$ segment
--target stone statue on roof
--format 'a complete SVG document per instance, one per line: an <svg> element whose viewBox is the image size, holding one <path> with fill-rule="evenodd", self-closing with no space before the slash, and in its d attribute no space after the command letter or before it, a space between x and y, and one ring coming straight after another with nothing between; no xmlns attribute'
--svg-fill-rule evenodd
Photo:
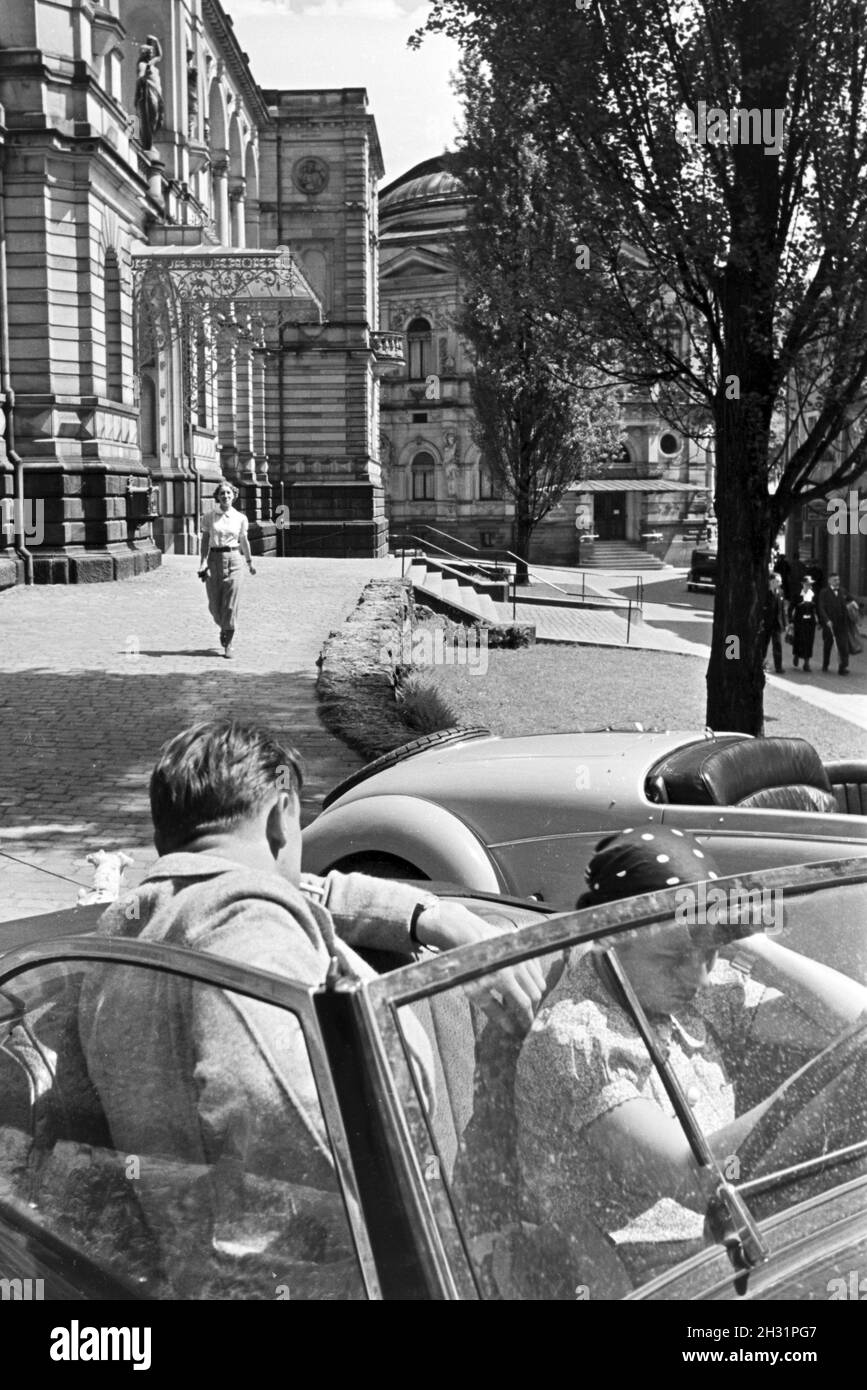
<svg viewBox="0 0 867 1390"><path fill-rule="evenodd" d="M165 110L158 64L162 58L162 50L157 38L151 34L140 48L137 66L137 77L135 93L135 107L138 115L140 142L146 150L152 147L155 134L164 126Z"/></svg>

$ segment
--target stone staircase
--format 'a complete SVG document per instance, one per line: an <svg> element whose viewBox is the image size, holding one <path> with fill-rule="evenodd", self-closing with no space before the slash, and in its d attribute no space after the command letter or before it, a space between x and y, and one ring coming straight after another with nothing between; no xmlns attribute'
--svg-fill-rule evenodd
<svg viewBox="0 0 867 1390"><path fill-rule="evenodd" d="M442 561L419 555L413 556L405 575L412 583L415 599L437 612L464 622L469 621L498 623L500 619L494 600L488 590L491 586Z"/></svg>
<svg viewBox="0 0 867 1390"><path fill-rule="evenodd" d="M663 561L634 542L614 540L598 540L581 547L581 562L582 566L615 570L656 570L664 567Z"/></svg>

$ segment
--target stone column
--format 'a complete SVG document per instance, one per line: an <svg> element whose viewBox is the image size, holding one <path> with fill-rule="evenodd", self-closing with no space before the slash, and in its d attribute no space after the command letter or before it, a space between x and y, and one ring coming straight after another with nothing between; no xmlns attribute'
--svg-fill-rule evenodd
<svg viewBox="0 0 867 1390"><path fill-rule="evenodd" d="M229 197L231 208L231 246L239 248L244 248L246 244L246 218L245 195L245 182L242 178L234 182L229 192Z"/></svg>
<svg viewBox="0 0 867 1390"><path fill-rule="evenodd" d="M260 481L265 482L269 481L269 471L266 434L266 361L264 353L257 352L253 354L252 365L253 403L252 417L253 441L252 445L255 457L255 468Z"/></svg>
<svg viewBox="0 0 867 1390"><path fill-rule="evenodd" d="M223 473L234 480L237 473L237 419L238 403L237 380L237 354L228 333L221 342L218 334L216 345L217 354L217 409L218 455ZM234 327L234 318L227 324L227 328Z"/></svg>
<svg viewBox="0 0 867 1390"><path fill-rule="evenodd" d="M226 246L230 245L231 237L228 180L228 162L226 157L215 156L212 165L213 204L212 211L220 244Z"/></svg>
<svg viewBox="0 0 867 1390"><path fill-rule="evenodd" d="M236 366L236 437L239 477L246 481L256 482L255 458L253 439L253 411L254 411L252 354L248 345L244 344L235 352ZM250 332L249 317L245 325L245 334Z"/></svg>
<svg viewBox="0 0 867 1390"><path fill-rule="evenodd" d="M247 247L255 249L260 245L259 231L260 217L260 206L258 201L247 196L245 200L245 214L246 218L245 235L245 243Z"/></svg>

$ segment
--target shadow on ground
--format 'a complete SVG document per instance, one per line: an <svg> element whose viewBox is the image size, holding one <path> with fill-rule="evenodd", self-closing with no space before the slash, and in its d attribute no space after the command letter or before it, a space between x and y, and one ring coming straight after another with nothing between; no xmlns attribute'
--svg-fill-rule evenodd
<svg viewBox="0 0 867 1390"><path fill-rule="evenodd" d="M315 674L244 674L233 670L233 679L226 681L226 663L219 661L213 674L79 672L62 674L38 670L8 673L3 676L0 709L5 734L0 746L0 840L12 837L30 853L56 848L76 838L84 846L109 840L118 848L151 840L147 782L162 743L188 725L210 717L234 717L265 724L298 747L308 760L308 777L302 793L302 819L305 824L318 813L324 793L361 763L357 757L326 732L316 714Z"/></svg>

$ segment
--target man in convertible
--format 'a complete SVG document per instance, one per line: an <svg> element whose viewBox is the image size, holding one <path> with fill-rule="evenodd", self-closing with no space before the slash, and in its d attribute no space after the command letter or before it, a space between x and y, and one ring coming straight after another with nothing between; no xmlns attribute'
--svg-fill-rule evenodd
<svg viewBox="0 0 867 1390"><path fill-rule="evenodd" d="M135 1192L161 1248L164 1269L175 1297L196 1297L212 1274L215 1254L250 1252L237 1227L246 1175L282 1182L296 1191L333 1193L335 1222L345 1226L327 1135L301 1029L291 1014L266 1003L166 972L125 970L112 964L84 986L80 1003L80 1031L90 1077L98 1093L117 1153L142 1157ZM418 944L446 949L497 933L465 909L407 885L334 872L322 879L302 875L299 804L302 770L299 754L264 730L233 721L213 721L185 730L164 746L152 775L149 791L158 861L132 896L111 906L100 920L100 933L204 951L310 985L321 985L329 973L365 979L373 973L354 947L411 952ZM523 1016L528 1023L541 997L541 978L535 966L498 975L496 996L479 1000L504 1026ZM418 1027L410 1042L422 1084L433 1091L427 1038ZM155 1157L181 1165L180 1184L171 1182ZM337 1286L324 1297L350 1296ZM328 1245L325 1221L319 1248Z"/></svg>

